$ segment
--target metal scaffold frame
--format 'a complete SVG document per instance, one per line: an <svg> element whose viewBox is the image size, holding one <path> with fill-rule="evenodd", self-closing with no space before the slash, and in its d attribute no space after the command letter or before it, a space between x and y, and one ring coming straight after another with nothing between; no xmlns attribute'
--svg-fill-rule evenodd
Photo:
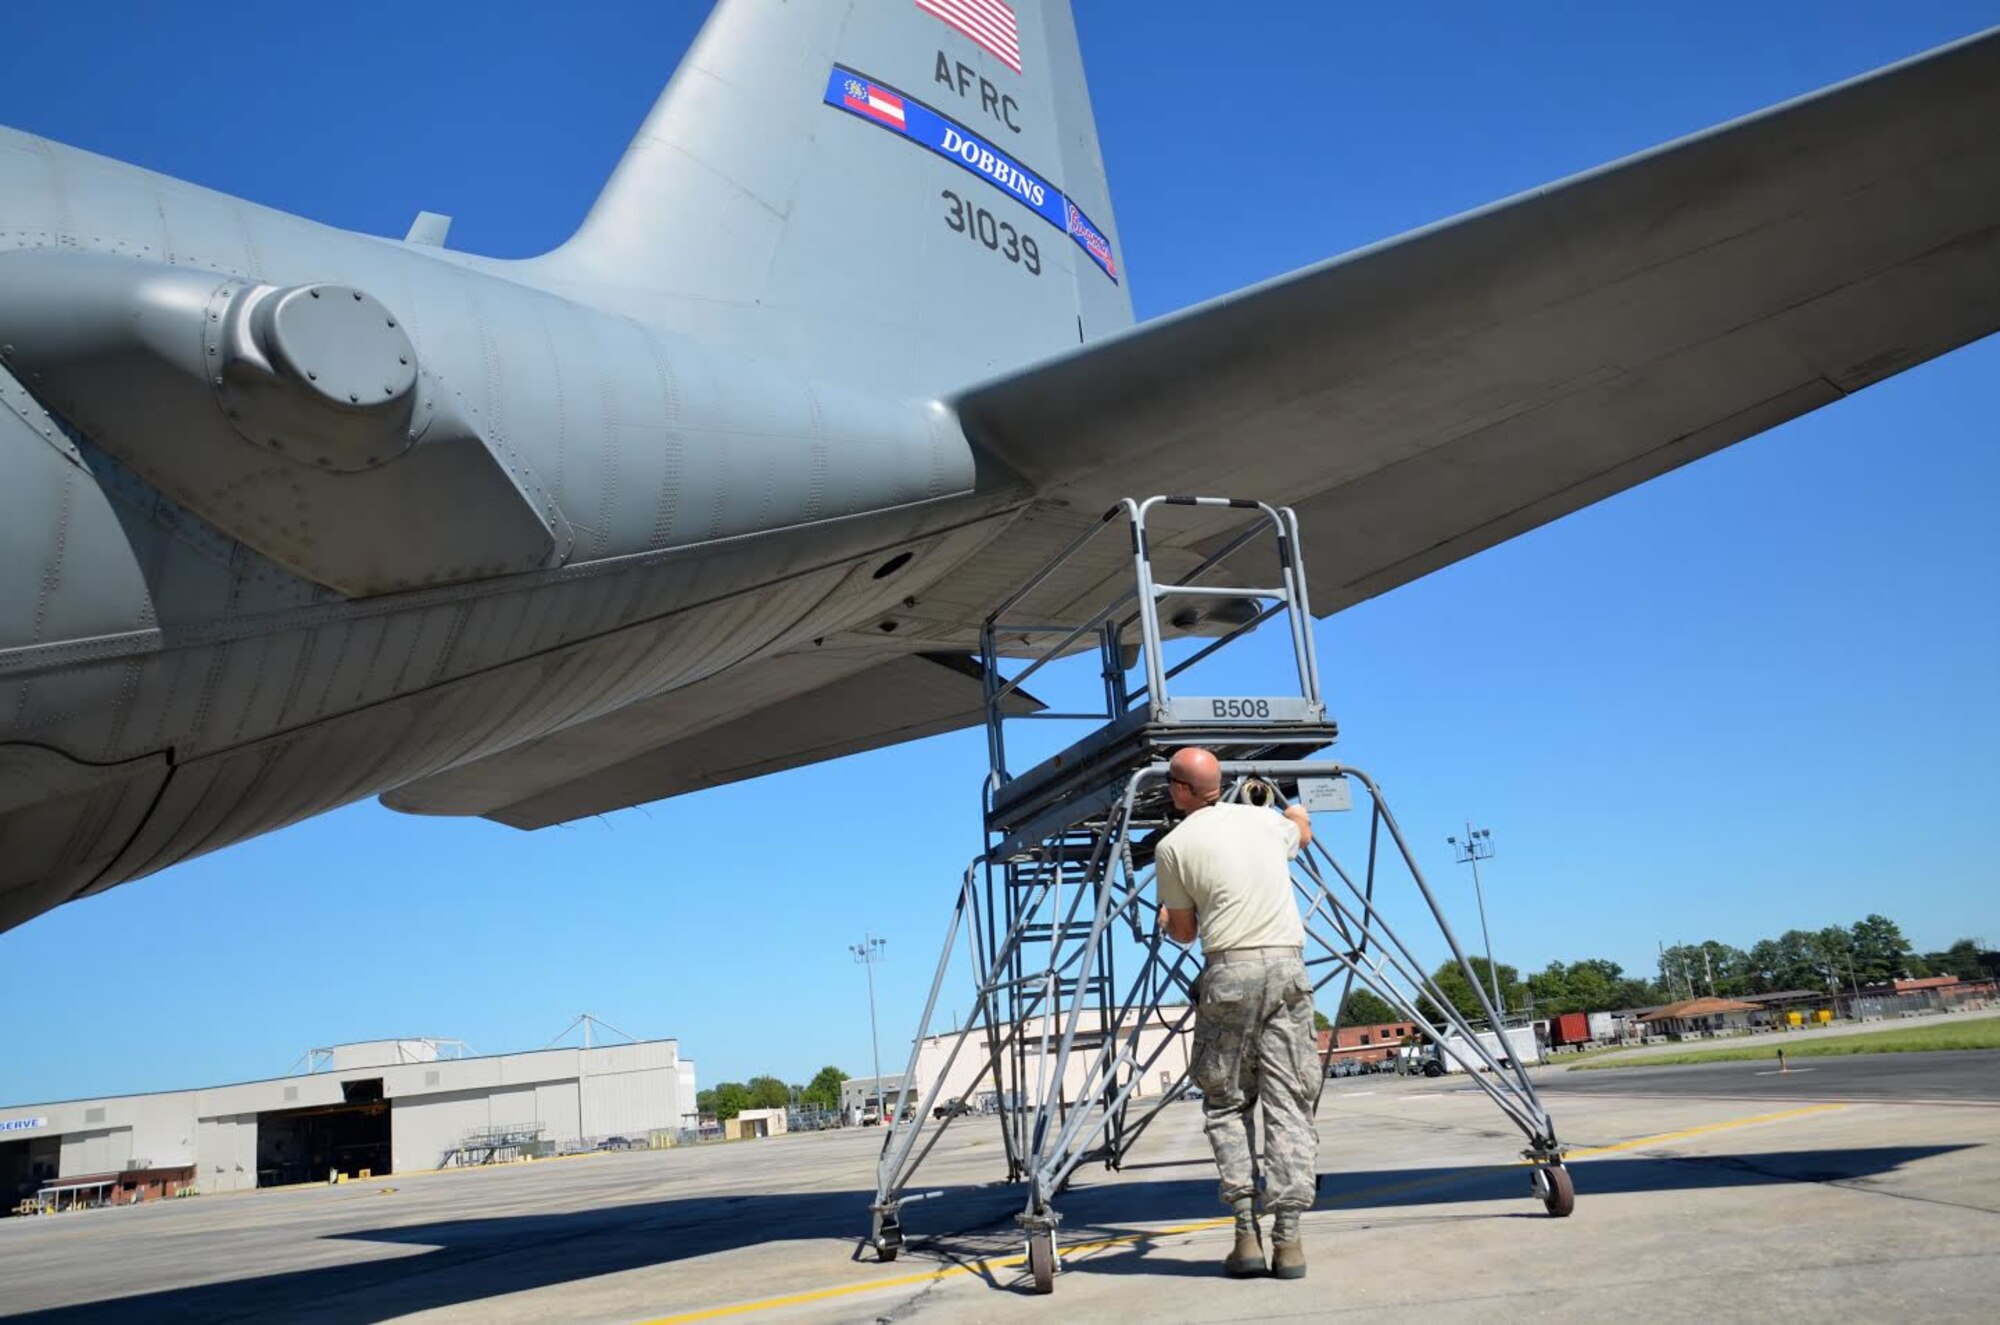
<svg viewBox="0 0 2000 1325"><path fill-rule="evenodd" d="M1475 997L1486 1026L1503 1025L1375 781L1360 769L1317 757L1338 735L1323 706L1296 515L1262 503L1200 496L1122 500L988 617L982 635L990 771L984 790L986 845L964 875L903 1080L912 1083L956 954L972 971L972 1008L912 1110L887 1120L869 1240L885 1261L904 1245L903 1207L938 1194L905 1190L972 1093L986 1086L998 1101L1008 1180L1026 1183L1021 1225L1037 1290L1050 1291L1059 1263L1055 1201L1080 1166L1096 1159L1115 1169L1187 1079L1149 1100L1140 1093L1172 1036L1193 1027L1197 969L1191 952L1163 937L1152 884L1152 845L1171 825L1166 763L1176 749L1203 745L1221 760L1226 800L1347 810L1358 786L1369 815L1363 864L1350 870L1318 839L1292 862L1315 993L1340 980L1336 1016L1357 980L1411 1022L1431 1028L1436 1045L1526 1136L1533 1192L1553 1214L1568 1214L1575 1198L1560 1143L1523 1064L1476 1032L1378 906L1378 885L1407 880ZM1130 529L1132 586L1080 623L1053 625L1013 617L1107 530L1121 523ZM1170 685L1264 623L1285 618L1297 685L1289 694L1175 696ZM1173 508L1222 508L1256 513L1215 552L1167 582L1156 577L1150 524ZM1102 711L1006 712L1028 680L1054 660L1084 652L1095 642L1103 685ZM1017 775L1007 768L1007 724L1033 720L1096 721L1087 737ZM1210 636L1170 663L1160 609L1180 599L1174 629ZM1257 556L1279 584L1223 583L1223 568ZM961 1097L939 1104L947 1079L968 1046L980 1061Z"/></svg>

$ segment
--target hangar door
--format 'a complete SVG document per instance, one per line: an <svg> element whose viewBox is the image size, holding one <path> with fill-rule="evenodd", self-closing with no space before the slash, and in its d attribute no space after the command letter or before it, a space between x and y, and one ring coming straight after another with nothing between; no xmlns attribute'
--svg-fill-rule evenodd
<svg viewBox="0 0 2000 1325"><path fill-rule="evenodd" d="M342 1082L343 1103L258 1113L257 1117L257 1186L263 1187L327 1181L334 1171L353 1177L365 1171L377 1176L392 1172L390 1112L381 1077Z"/></svg>
<svg viewBox="0 0 2000 1325"><path fill-rule="evenodd" d="M11 1214L18 1203L34 1196L43 1183L55 1180L59 1170L61 1136L57 1134L0 1143L0 1216Z"/></svg>

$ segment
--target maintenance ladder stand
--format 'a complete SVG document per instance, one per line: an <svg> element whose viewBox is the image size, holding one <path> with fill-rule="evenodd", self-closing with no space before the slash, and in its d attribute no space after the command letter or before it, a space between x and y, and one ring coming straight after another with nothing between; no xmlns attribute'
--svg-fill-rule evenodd
<svg viewBox="0 0 2000 1325"><path fill-rule="evenodd" d="M1356 784L1370 803L1365 865L1354 873L1317 840L1292 865L1316 993L1340 977L1334 1020L1357 978L1412 1023L1436 1023L1439 1048L1525 1133L1533 1192L1554 1215L1568 1215L1575 1196L1552 1125L1523 1066L1482 1040L1374 906L1378 875L1408 874L1491 1028L1502 1024L1373 780L1356 768L1313 757L1338 735L1322 704L1297 520L1291 509L1210 496L1125 499L1010 596L983 625L982 651L991 772L984 791L987 848L967 868L903 1080L913 1083L960 935L975 980L971 1014L932 1073L918 1108L890 1121L880 1158L870 1240L882 1261L894 1260L904 1241L902 1207L943 1193L904 1193L946 1129L983 1086L997 1098L1009 1180L1027 1182L1023 1227L1036 1292L1051 1292L1058 1263L1054 1202L1080 1164L1098 1158L1114 1170L1187 1079L1146 1100L1141 1087L1175 1035L1192 1031L1197 968L1190 951L1162 937L1152 881L1152 841L1170 825L1166 760L1188 745L1210 748L1222 763L1225 798L1281 807L1300 800L1310 810L1349 809ZM1296 694L1192 697L1173 694L1169 683L1277 617L1286 620L1297 678ZM1009 617L1037 594L1096 579L1084 550L1119 523L1130 528L1132 586L1080 624L1048 625ZM1156 579L1148 528L1183 507L1241 509L1249 524L1175 583ZM1094 636L1101 664L1104 712L1034 712L1022 684L1052 660L1086 650ZM1089 736L1016 776L1007 772L1006 725L1027 719L1101 720ZM1258 588L1217 582L1224 566L1256 558L1282 582ZM969 1045L984 1058L971 1085L939 1107L952 1067ZM1210 637L1170 665L1161 626L1163 605L1174 628Z"/></svg>

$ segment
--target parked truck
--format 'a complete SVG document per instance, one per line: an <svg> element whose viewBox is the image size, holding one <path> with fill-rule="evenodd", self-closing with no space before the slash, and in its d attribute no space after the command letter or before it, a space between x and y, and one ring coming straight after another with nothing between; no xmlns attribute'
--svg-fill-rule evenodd
<svg viewBox="0 0 2000 1325"><path fill-rule="evenodd" d="M1581 1011L1560 1014L1549 1020L1549 1044L1551 1048L1565 1048L1581 1046L1592 1040L1589 1015Z"/></svg>
<svg viewBox="0 0 2000 1325"><path fill-rule="evenodd" d="M1504 1032L1480 1031L1475 1037L1488 1053L1504 1067L1514 1060L1530 1066L1542 1061L1540 1043L1531 1026L1507 1028ZM1446 1037L1438 1058L1443 1071L1454 1072L1484 1067L1484 1060L1456 1034Z"/></svg>

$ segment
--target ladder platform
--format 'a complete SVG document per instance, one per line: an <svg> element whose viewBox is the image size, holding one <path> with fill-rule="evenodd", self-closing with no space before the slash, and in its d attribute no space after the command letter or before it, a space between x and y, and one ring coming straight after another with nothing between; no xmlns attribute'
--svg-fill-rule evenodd
<svg viewBox="0 0 2000 1325"><path fill-rule="evenodd" d="M993 793L985 824L989 832L1009 834L1087 791L1119 783L1139 768L1170 758L1175 751L1192 746L1209 748L1224 762L1303 760L1333 744L1338 736L1338 724L1330 720L1198 721L1157 721L1151 708L1142 705L1002 784Z"/></svg>

